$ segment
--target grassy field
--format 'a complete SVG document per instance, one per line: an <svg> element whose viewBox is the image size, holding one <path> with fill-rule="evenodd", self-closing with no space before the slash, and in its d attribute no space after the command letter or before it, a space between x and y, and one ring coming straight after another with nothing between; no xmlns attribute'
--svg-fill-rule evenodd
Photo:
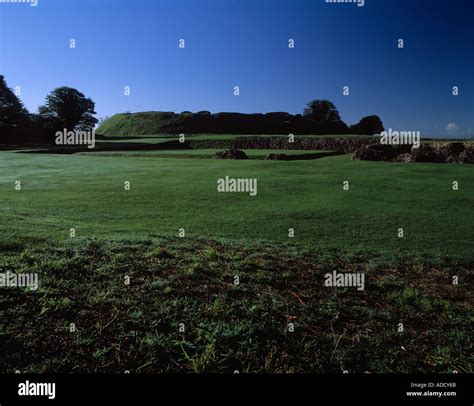
<svg viewBox="0 0 474 406"><path fill-rule="evenodd" d="M471 335L467 324L472 315L472 305L469 300L472 272L451 260L399 258L390 261L377 255L328 253L289 245L228 243L183 239L167 239L137 243L71 242L58 248L38 246L24 252L9 263L8 268L21 272L38 272L43 285L36 291L8 289L0 298L0 305L6 309L0 322L0 345L9 351L2 358L2 371L43 372L225 372L314 372L318 373L413 372L468 372L473 370L469 357ZM367 280L366 290L359 291L349 288L328 288L323 286L324 274L333 270L365 272ZM463 281L457 287L449 282L455 274Z"/></svg>
<svg viewBox="0 0 474 406"><path fill-rule="evenodd" d="M470 165L384 163L352 160L348 154L306 161L222 160L202 158L216 150L187 150L202 157L169 159L148 155L156 152L144 151L61 154L0 152L0 270L20 273L35 272L41 277L39 290L5 289L1 296L0 346L9 350L1 361L0 371L63 372L253 372L472 372L470 354L472 335L468 327L473 318L472 281L474 265L474 170ZM325 272L363 272L367 277L365 290L324 287ZM257 178L258 194L217 192L217 179L227 176ZM186 230L185 238L177 238L180 227ZM459 190L452 191L452 181L459 181ZM248 151L254 157L270 151ZM182 151L158 151L172 156ZM21 191L15 190L15 181L21 181ZM76 238L70 238L70 228L76 229ZM288 228L294 228L294 239L288 236ZM398 228L404 229L404 238L398 238ZM130 190L124 190L124 181L130 181ZM343 190L343 181L349 181L349 190ZM460 284L451 283L456 275Z"/></svg>
<svg viewBox="0 0 474 406"><path fill-rule="evenodd" d="M0 212L1 243L3 248L15 247L25 241L48 239L59 241L67 239L72 226L80 238L145 239L160 236L177 236L179 228L185 228L188 237L224 238L302 243L314 247L346 250L368 248L382 252L408 252L473 257L474 221L474 172L470 166L429 164L402 164L352 161L349 156L337 156L309 161L279 162L252 160L247 161L188 159L143 159L139 157L101 157L78 155L29 154L0 152L0 194L2 201ZM255 198L243 193L217 193L217 179L225 176L258 178L258 192ZM452 191L452 181L459 181L459 191ZM295 238L288 238L288 228L295 229ZM22 181L21 191L15 191L15 181ZM131 191L124 191L124 181L130 181ZM398 228L404 228L404 238L398 238ZM350 190L343 190L343 181L348 181Z"/></svg>

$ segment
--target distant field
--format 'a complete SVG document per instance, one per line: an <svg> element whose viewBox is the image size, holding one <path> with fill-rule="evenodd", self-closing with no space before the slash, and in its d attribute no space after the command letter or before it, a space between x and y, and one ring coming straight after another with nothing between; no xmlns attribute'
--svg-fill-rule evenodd
<svg viewBox="0 0 474 406"><path fill-rule="evenodd" d="M368 249L391 253L406 252L469 257L473 255L474 223L474 172L470 166L439 164L406 164L354 161L348 156L337 156L309 161L279 162L258 160L238 161L233 160L115 158L79 155L26 154L0 151L0 246L8 252L31 242L47 240L62 241L68 239L70 227L76 228L78 238L135 239L176 236L180 228L185 228L188 237L239 239L251 241L264 240L305 244L317 248L332 248L341 250ZM217 179L225 176L258 178L258 194L254 197L241 193L217 193L216 188ZM15 192L14 183L21 180L23 190ZM124 191L124 181L131 181L131 191ZM350 181L350 191L343 191L343 181ZM459 181L459 191L452 191L453 180ZM288 228L295 229L295 238L288 238ZM404 238L397 238L398 228L404 228Z"/></svg>
<svg viewBox="0 0 474 406"><path fill-rule="evenodd" d="M151 151L147 150L143 151L125 151L85 152L77 153L81 155L87 155L111 157L168 157L185 158L189 157L204 158L212 158L217 152L222 151L222 147L221 149L200 149L178 150L169 150ZM302 155L315 154L324 155L332 151L293 150L263 150L243 150L249 158L262 158L271 153L290 155Z"/></svg>

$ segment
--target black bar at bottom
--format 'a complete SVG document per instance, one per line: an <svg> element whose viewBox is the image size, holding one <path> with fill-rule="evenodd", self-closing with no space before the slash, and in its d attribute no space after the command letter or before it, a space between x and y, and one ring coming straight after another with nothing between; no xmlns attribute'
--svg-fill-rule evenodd
<svg viewBox="0 0 474 406"><path fill-rule="evenodd" d="M266 405L271 400L286 401L290 404L318 404L325 405L345 401L355 404L368 401L374 401L378 404L389 403L415 405L424 404L473 405L474 374L400 375L366 374L316 375L257 375L247 374L213 375L200 374L192 375L106 374L2 374L0 378L0 406L7 406L21 404L53 404L60 405L109 403L116 400L122 404L129 403L133 405L150 404L169 404L169 401L180 403L184 401L201 402L217 401L221 404L232 402L241 402L247 404L260 398L264 399Z"/></svg>

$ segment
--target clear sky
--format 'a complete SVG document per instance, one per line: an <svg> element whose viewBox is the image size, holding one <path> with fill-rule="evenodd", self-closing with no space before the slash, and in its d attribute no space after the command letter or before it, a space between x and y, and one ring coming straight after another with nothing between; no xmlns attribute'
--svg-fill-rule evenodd
<svg viewBox="0 0 474 406"><path fill-rule="evenodd" d="M345 123L352 124L365 115L378 114L387 128L398 130L420 130L423 136L474 136L474 0L366 0L363 8L353 4L328 4L323 0L37 0L39 5L1 3L8 0L0 0L0 70L10 87L20 86L22 102L34 113L49 92L60 85L76 88L94 100L99 118L120 112L161 110L170 111L198 110L252 112L287 111L301 114L306 102L320 97L335 102ZM459 86L459 97L452 96L452 86ZM405 49L398 49L397 40L404 39ZM131 86L131 96L124 95L124 86ZM179 39L185 39L185 49L178 48ZM295 40L295 49L287 47L290 38ZM234 96L234 86L240 86L240 96ZM349 97L342 94L346 84L350 90ZM70 48L70 39L76 40L76 48Z"/></svg>

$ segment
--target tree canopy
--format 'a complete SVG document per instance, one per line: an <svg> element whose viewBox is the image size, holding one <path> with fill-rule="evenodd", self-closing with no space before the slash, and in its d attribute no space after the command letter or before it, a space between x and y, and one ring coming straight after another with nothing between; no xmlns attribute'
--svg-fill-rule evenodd
<svg viewBox="0 0 474 406"><path fill-rule="evenodd" d="M357 134L361 134L370 135L379 134L384 131L384 127L382 122L380 118L376 115L371 115L373 116L368 116L364 117L356 124L350 127L353 133Z"/></svg>
<svg viewBox="0 0 474 406"><path fill-rule="evenodd" d="M0 126L11 126L18 127L26 124L28 120L28 112L14 92L7 85L4 76L0 74Z"/></svg>
<svg viewBox="0 0 474 406"><path fill-rule="evenodd" d="M305 109L303 114L306 118L310 118L318 123L333 123L342 121L340 117L339 113L337 109L333 103L327 100L313 100L308 102Z"/></svg>
<svg viewBox="0 0 474 406"><path fill-rule="evenodd" d="M75 130L89 131L93 129L98 120L94 116L95 103L90 98L86 98L83 94L74 88L66 87L60 87L52 91L46 98L46 103L39 108L39 115L46 120L52 123L52 126L56 128L65 128L70 131Z"/></svg>

